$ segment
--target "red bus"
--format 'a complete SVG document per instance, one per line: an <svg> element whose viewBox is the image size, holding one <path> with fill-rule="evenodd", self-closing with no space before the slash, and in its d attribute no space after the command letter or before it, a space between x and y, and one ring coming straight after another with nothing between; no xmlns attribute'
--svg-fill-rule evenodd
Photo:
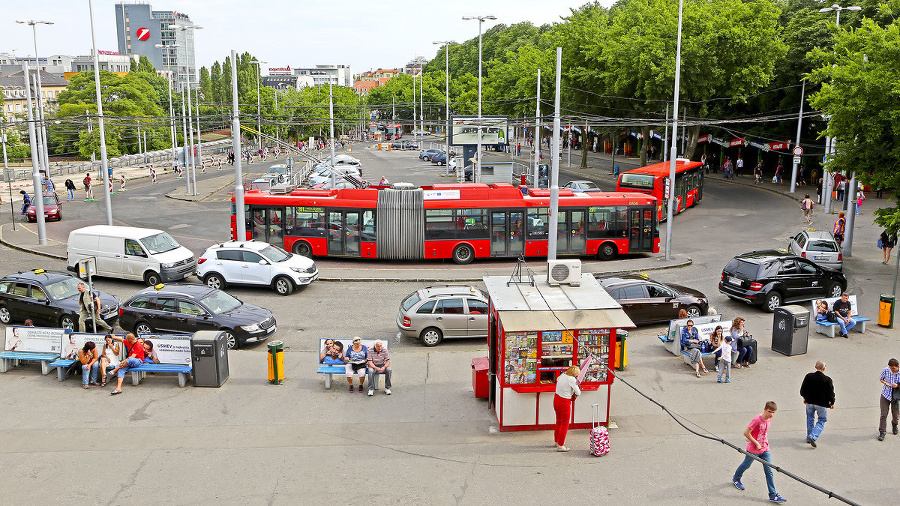
<svg viewBox="0 0 900 506"><path fill-rule="evenodd" d="M658 221L665 221L667 214L668 185L670 170L670 162L666 161L622 172L618 177L617 192L640 192L652 195L656 198L658 207ZM680 158L676 160L675 193L675 200L673 208L673 214L677 214L688 208L697 204L702 198L703 186L702 163Z"/></svg>
<svg viewBox="0 0 900 506"><path fill-rule="evenodd" d="M526 195L510 183L491 184L442 184L412 189L387 189L381 188L321 190L298 189L288 194L278 195L252 190L244 194L247 239L262 240L301 255L390 259L451 259L463 265L477 258L547 256L550 195L549 189L530 189ZM582 193L560 188L557 251L559 255L591 256L610 260L619 254L660 251L655 198L641 193ZM236 240L235 214L232 208L231 229Z"/></svg>
<svg viewBox="0 0 900 506"><path fill-rule="evenodd" d="M402 125L398 124L390 124L386 126L385 135L386 135L385 140L396 140L402 138L403 129Z"/></svg>

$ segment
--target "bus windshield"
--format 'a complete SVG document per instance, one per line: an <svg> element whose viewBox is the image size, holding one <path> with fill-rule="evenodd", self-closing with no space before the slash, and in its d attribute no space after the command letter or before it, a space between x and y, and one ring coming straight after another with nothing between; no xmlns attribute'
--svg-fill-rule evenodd
<svg viewBox="0 0 900 506"><path fill-rule="evenodd" d="M648 189L654 189L654 176L645 174L639 174L623 173L620 180L620 186L625 187Z"/></svg>

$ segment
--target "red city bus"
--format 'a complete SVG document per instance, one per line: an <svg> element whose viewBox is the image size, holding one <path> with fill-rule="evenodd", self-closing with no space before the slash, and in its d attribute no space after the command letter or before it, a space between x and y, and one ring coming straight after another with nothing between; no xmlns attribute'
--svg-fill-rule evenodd
<svg viewBox="0 0 900 506"><path fill-rule="evenodd" d="M656 198L658 207L658 221L665 221L667 213L668 184L670 171L670 162L662 162L622 172L619 176L616 192L640 192L652 195ZM697 204L702 198L703 186L702 163L680 158L676 159L675 198L673 213L677 214L684 210Z"/></svg>
<svg viewBox="0 0 900 506"><path fill-rule="evenodd" d="M385 140L397 140L402 137L403 129L402 125L398 124L390 124L386 126L385 135L386 135Z"/></svg>
<svg viewBox="0 0 900 506"><path fill-rule="evenodd" d="M451 259L463 265L476 258L534 256L547 256L550 195L549 189L530 189L527 195L508 183L491 184L442 184L413 189L380 189L376 188L324 190L297 189L289 194L277 195L252 190L244 194L247 238L265 241L301 255L391 259ZM557 250L560 255L587 256L610 259L620 254L660 251L655 198L641 193L582 193L560 188ZM231 236L236 239L235 214L232 207Z"/></svg>

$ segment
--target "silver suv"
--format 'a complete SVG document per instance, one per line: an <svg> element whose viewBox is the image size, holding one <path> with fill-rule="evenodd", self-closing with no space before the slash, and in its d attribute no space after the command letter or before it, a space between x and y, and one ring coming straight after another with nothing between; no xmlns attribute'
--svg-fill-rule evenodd
<svg viewBox="0 0 900 506"><path fill-rule="evenodd" d="M486 337L488 332L488 296L476 287L460 285L448 285L423 288L406 297L401 303L397 320L399 330L403 336L420 339L425 346L437 346L444 338L473 337Z"/></svg>
<svg viewBox="0 0 900 506"><path fill-rule="evenodd" d="M818 265L842 271L842 254L832 234L826 231L804 230L789 240L788 251L790 253L807 259Z"/></svg>

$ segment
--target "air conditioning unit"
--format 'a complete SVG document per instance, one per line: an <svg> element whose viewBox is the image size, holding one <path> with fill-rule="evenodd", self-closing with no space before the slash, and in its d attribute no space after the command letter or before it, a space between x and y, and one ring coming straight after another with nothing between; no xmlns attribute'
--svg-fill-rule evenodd
<svg viewBox="0 0 900 506"><path fill-rule="evenodd" d="M556 285L567 284L573 286L580 286L582 271L581 261L576 259L574 260L554 260L548 261L548 284L556 286Z"/></svg>

